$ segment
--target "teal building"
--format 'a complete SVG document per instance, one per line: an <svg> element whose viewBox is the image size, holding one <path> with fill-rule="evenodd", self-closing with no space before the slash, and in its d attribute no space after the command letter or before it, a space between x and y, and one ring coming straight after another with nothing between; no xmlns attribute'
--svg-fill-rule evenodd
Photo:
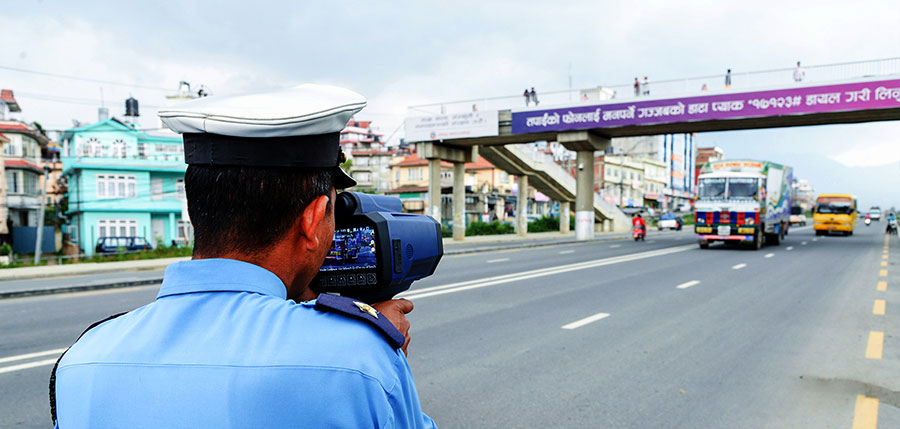
<svg viewBox="0 0 900 429"><path fill-rule="evenodd" d="M78 245L84 254L92 256L99 237L142 236L154 246L169 246L173 241L180 245L192 239L193 232L189 222L181 216L186 209L184 191L184 174L186 170L181 136L169 131L142 131L129 123L113 118L66 131L62 134L61 163L68 189L67 234L70 240Z"/></svg>

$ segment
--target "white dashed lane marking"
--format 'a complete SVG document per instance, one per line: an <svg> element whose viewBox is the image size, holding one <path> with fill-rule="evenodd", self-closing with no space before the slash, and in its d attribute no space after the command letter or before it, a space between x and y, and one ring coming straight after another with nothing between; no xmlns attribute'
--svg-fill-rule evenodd
<svg viewBox="0 0 900 429"><path fill-rule="evenodd" d="M576 329L583 326L603 319L611 315L607 313L599 313L579 320L562 326L561 329L572 330Z"/></svg>
<svg viewBox="0 0 900 429"><path fill-rule="evenodd" d="M505 262L510 260L510 258L501 258L497 259L487 260L486 263L492 263Z"/></svg>
<svg viewBox="0 0 900 429"><path fill-rule="evenodd" d="M743 263L735 265L731 268L734 270L738 270L746 267L747 265L746 263Z"/></svg>
<svg viewBox="0 0 900 429"><path fill-rule="evenodd" d="M681 289L685 289L701 283L697 280L693 280L677 285L676 288Z"/></svg>
<svg viewBox="0 0 900 429"><path fill-rule="evenodd" d="M764 256L766 258L772 258L774 255L774 253L769 253Z"/></svg>

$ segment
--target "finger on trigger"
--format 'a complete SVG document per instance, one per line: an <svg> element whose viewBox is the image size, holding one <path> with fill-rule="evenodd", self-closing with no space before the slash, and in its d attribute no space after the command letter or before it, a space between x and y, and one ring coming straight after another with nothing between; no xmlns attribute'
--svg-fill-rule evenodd
<svg viewBox="0 0 900 429"><path fill-rule="evenodd" d="M414 305L411 301L404 298L400 298L395 300L398 307L404 314L409 313L414 309Z"/></svg>

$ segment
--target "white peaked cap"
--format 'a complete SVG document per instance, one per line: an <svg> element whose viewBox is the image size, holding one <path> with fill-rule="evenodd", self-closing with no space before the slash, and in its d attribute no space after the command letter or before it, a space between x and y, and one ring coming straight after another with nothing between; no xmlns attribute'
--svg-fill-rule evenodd
<svg viewBox="0 0 900 429"><path fill-rule="evenodd" d="M195 165L303 168L319 168L336 167L335 184L338 189L354 186L355 182L338 166L345 158L339 149L340 133L354 114L366 107L366 99L360 94L340 87L312 84L305 84L290 88L259 93L228 96L209 96L159 110L159 115L164 124L174 131L183 134L186 163Z"/></svg>
<svg viewBox="0 0 900 429"><path fill-rule="evenodd" d="M365 97L348 89L327 85L303 84L290 88L258 93L227 96L210 96L189 101L176 106L159 109L159 116L166 126L178 133L209 133L229 136L259 138L314 135L341 132L352 116L364 108L367 103Z"/></svg>

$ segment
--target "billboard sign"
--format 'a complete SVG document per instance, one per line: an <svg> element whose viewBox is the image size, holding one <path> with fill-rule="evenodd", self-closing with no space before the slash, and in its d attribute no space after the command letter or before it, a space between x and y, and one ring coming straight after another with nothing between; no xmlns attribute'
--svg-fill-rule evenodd
<svg viewBox="0 0 900 429"><path fill-rule="evenodd" d="M499 132L498 111L474 111L473 112L455 113L430 116L410 117L405 120L405 140L409 142L417 142L491 136L497 136Z"/></svg>
<svg viewBox="0 0 900 429"><path fill-rule="evenodd" d="M512 134L573 130L711 120L748 118L875 109L900 107L900 79L893 79L818 86L807 86L785 89L729 93L678 98L574 106L561 108L524 110L512 112Z"/></svg>

